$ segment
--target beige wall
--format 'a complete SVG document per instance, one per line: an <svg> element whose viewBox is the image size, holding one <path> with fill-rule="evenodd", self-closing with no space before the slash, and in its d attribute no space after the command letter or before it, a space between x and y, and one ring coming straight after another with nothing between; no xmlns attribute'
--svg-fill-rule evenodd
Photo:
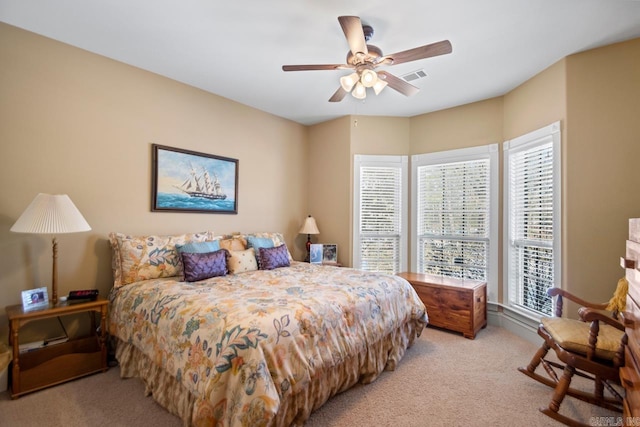
<svg viewBox="0 0 640 427"><path fill-rule="evenodd" d="M171 233L212 230L218 233L265 231L282 231L295 258L304 258L304 239L296 233L308 211L307 171L309 154L306 127L265 113L148 72L0 23L0 244L0 307L20 303L20 291L50 284L51 264L51 245L48 237L12 233L8 230L37 193L67 193L93 228L91 232L59 236L59 286L61 295L72 289L97 288L106 296L112 280L107 234L112 231L134 234ZM161 144L239 159L239 195L237 215L150 212L151 143ZM0 337L6 333L4 310L0 310Z"/></svg>
<svg viewBox="0 0 640 427"><path fill-rule="evenodd" d="M564 141L566 134L566 115L566 60L563 59L549 67L508 93L503 97L504 101L503 138L507 140L517 137L550 124L556 121L562 121L562 136Z"/></svg>
<svg viewBox="0 0 640 427"><path fill-rule="evenodd" d="M565 165L565 242L565 284L569 290L576 290L593 300L607 300L615 287L616 280L625 273L619 266L619 258L625 254L625 241L628 236L628 219L640 217L640 175L638 167L640 156L640 38L570 56L566 59L567 79L567 155Z"/></svg>
<svg viewBox="0 0 640 427"><path fill-rule="evenodd" d="M353 162L353 155L407 155L410 149L410 129L411 119L400 117L364 116L351 116L351 165Z"/></svg>
<svg viewBox="0 0 640 427"><path fill-rule="evenodd" d="M350 199L351 188L349 184L349 174L350 118L346 116L338 119L311 126L309 130L309 152L308 183L308 214L312 215L316 220L320 234L312 237L313 243L329 243L338 245L338 262L350 267L350 254L351 250L349 237Z"/></svg>
<svg viewBox="0 0 640 427"><path fill-rule="evenodd" d="M410 143L410 154L412 155L478 146L501 142L503 127L503 103L502 96L453 108L422 115L411 118Z"/></svg>

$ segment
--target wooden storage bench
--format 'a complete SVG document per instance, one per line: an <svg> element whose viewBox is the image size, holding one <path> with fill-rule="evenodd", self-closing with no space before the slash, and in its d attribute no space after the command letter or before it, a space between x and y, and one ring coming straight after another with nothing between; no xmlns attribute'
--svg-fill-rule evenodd
<svg viewBox="0 0 640 427"><path fill-rule="evenodd" d="M426 307L430 325L462 333L465 338L474 339L477 332L487 325L486 296L486 282L445 277L418 273L405 272L397 274L409 282L414 288Z"/></svg>

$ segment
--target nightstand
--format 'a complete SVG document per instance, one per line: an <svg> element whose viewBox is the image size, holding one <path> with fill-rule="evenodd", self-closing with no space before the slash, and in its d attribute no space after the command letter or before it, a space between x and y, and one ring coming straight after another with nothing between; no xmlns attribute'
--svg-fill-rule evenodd
<svg viewBox="0 0 640 427"><path fill-rule="evenodd" d="M95 301L72 303L63 303L43 309L24 311L22 305L15 305L6 307L6 312L9 322L9 342L13 350L13 358L11 372L11 397L16 398L21 395L97 372L107 371L106 320L108 301L100 298ZM78 313L88 313L91 323L90 336L75 338L63 343L40 347L20 354L19 347L19 334L20 328L31 321L68 315ZM96 312L100 317L100 329L96 330Z"/></svg>
<svg viewBox="0 0 640 427"><path fill-rule="evenodd" d="M342 264L341 264L337 262L322 262L323 267L324 266L327 266L342 267Z"/></svg>

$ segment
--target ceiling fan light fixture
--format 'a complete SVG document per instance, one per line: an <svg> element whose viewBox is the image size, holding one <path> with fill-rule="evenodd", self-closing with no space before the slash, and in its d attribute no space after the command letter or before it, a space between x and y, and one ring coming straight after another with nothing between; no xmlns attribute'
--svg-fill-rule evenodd
<svg viewBox="0 0 640 427"><path fill-rule="evenodd" d="M340 83L342 87L346 92L350 92L356 83L358 82L359 78L358 74L355 72L347 76L344 76L340 78Z"/></svg>
<svg viewBox="0 0 640 427"><path fill-rule="evenodd" d="M364 87L373 87L378 80L378 77L375 71L368 69L364 69L361 73L360 81Z"/></svg>
<svg viewBox="0 0 640 427"><path fill-rule="evenodd" d="M361 100L366 98L366 89L362 83L361 82L357 82L355 86L355 87L351 93L353 97L354 97Z"/></svg>
<svg viewBox="0 0 640 427"><path fill-rule="evenodd" d="M386 87L388 83L385 81L380 79L379 78L373 86L373 89L376 95L377 95Z"/></svg>

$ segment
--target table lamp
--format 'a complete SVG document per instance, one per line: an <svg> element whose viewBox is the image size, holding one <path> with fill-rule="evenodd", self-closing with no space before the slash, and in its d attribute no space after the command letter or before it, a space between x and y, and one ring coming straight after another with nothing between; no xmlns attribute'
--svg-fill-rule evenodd
<svg viewBox="0 0 640 427"><path fill-rule="evenodd" d="M320 234L315 220L310 214L305 220L298 234L307 234L307 240L306 245L307 255L305 261L308 262L310 258L310 249L311 243L310 234Z"/></svg>
<svg viewBox="0 0 640 427"><path fill-rule="evenodd" d="M53 262L52 271L52 293L51 300L54 306L58 303L57 290L57 241L55 235L58 234L80 232L92 230L82 215L67 195L54 195L39 193L10 229L13 232L33 234L53 234L52 241Z"/></svg>

